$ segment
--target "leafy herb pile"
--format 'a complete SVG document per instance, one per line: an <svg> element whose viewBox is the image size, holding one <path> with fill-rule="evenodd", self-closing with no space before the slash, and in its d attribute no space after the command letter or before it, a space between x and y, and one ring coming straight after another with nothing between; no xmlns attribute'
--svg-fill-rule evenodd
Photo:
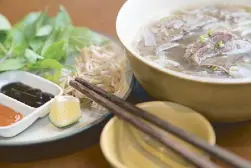
<svg viewBox="0 0 251 168"><path fill-rule="evenodd" d="M67 58L78 51L78 49L89 45L99 43L103 40L101 36L92 31L87 28L77 27L73 26L69 15L63 6L60 6L58 14L54 17L49 17L46 11L40 12L31 12L20 21L12 27L10 23L6 17L0 14L0 71L19 70L31 71L42 75L46 78L57 83L58 78L60 77L62 68L70 68L64 64Z"/></svg>

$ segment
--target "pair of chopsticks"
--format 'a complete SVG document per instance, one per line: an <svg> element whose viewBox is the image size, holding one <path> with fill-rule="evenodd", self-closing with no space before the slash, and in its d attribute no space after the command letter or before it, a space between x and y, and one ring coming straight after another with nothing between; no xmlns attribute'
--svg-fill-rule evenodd
<svg viewBox="0 0 251 168"><path fill-rule="evenodd" d="M99 104L106 108L119 117L124 120L130 123L134 126L158 141L166 147L170 149L174 152L182 156L186 160L193 164L195 167L206 168L217 168L220 166L215 163L207 159L202 157L198 157L196 154L181 146L176 142L163 136L161 133L157 132L151 127L145 124L141 119L143 119L168 132L178 137L200 149L206 152L212 156L219 159L232 167L239 168L251 168L251 163L217 146L210 145L205 141L199 139L185 132L181 129L143 110L112 94L108 93L100 88L78 77L74 80L70 81L70 85L77 90Z"/></svg>

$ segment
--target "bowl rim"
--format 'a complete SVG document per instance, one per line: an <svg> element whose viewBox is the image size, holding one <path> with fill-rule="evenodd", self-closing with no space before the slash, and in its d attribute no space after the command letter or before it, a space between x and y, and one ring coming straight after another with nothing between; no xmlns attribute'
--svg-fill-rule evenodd
<svg viewBox="0 0 251 168"><path fill-rule="evenodd" d="M127 168L126 166L113 157L110 157L110 153L105 146L106 146L105 143L106 145L105 141L106 137L106 132L108 132L108 130L112 127L116 120L118 120L118 118L116 117L111 118L108 122L104 127L101 134L100 139L100 147L102 152L105 157L109 162L110 164L116 168Z"/></svg>
<svg viewBox="0 0 251 168"><path fill-rule="evenodd" d="M189 111L197 116L198 121L202 122L205 127L205 131L206 129L208 133L208 138L206 141L211 145L215 145L216 143L216 135L212 125L210 123L203 115L194 110L190 108L177 103L166 101L148 101L150 102L145 102L136 104L137 108L138 107L146 105L149 105L163 103L167 103L177 105L184 108L188 109ZM109 163L117 168L129 168L126 166L118 160L113 157L110 157L111 155L108 148L106 145L107 138L106 134L110 128L114 125L115 121L119 120L119 118L117 117L113 117L105 126L103 130L102 131L100 141L100 146L101 150L105 157L109 162Z"/></svg>
<svg viewBox="0 0 251 168"><path fill-rule="evenodd" d="M135 51L131 45L129 46L124 43L121 36L119 29L120 28L121 16L126 10L129 6L132 1L135 1L133 0L127 0L122 6L120 9L116 18L116 32L118 37L120 41L123 45L126 50L130 52L132 56L136 58L140 61L152 68L164 74L167 74L172 76L173 77L177 77L177 78L194 82L206 83L213 84L234 85L232 84L238 85L250 83L251 85L251 77L239 78L230 79L226 78L215 78L205 77L195 76L167 69L168 68L163 68L150 61L146 59Z"/></svg>

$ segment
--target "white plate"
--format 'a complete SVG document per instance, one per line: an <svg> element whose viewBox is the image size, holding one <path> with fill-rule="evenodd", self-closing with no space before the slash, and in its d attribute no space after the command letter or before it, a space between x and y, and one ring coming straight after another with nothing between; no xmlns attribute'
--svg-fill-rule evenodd
<svg viewBox="0 0 251 168"><path fill-rule="evenodd" d="M7 138L0 137L0 146L12 146L29 145L48 142L57 140L72 136L73 135L80 133L85 130L97 124L98 124L107 117L110 115L107 111L102 111L83 109L82 117L78 123L70 127L62 129L56 127L52 124L50 122L48 118L48 116L39 119L32 125L24 131L16 136L15 137ZM131 91L131 86L133 79L133 75L131 71L126 70L125 74L126 78L127 79L125 84L124 87L119 94L119 96L123 98L127 98L127 97ZM3 84L3 80L0 77L0 86L2 82ZM29 86L34 86L30 83L25 83L31 85ZM45 91L47 90L42 90Z"/></svg>

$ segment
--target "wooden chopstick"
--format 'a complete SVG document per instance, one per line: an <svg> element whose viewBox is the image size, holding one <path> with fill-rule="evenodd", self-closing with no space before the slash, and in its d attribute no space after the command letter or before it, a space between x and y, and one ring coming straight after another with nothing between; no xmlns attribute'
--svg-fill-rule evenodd
<svg viewBox="0 0 251 168"><path fill-rule="evenodd" d="M240 168L251 168L251 163L241 158L240 157L221 148L216 145L213 147L206 142L195 137L185 132L181 129L174 126L170 124L166 121L164 121L156 116L149 113L141 109L118 97L113 94L108 93L105 91L94 85L93 85L86 81L81 78L77 77L75 80L80 83L87 88L94 91L100 95L101 95L107 99L121 106L129 112L132 113L137 116L144 119L149 122L152 123L162 129L169 132L178 137L203 150L215 157L220 159L233 167Z"/></svg>
<svg viewBox="0 0 251 168"><path fill-rule="evenodd" d="M114 103L105 97L88 88L80 83L76 81L70 81L70 85L85 95L106 108L121 118L130 123L142 131L158 141L176 153L182 156L183 158L191 163L197 167L202 168L218 168L218 167L215 163L211 162L205 158L199 157L192 152L183 147L179 144L172 140L165 137L161 134L157 132L151 127L147 125L136 117L124 109Z"/></svg>

